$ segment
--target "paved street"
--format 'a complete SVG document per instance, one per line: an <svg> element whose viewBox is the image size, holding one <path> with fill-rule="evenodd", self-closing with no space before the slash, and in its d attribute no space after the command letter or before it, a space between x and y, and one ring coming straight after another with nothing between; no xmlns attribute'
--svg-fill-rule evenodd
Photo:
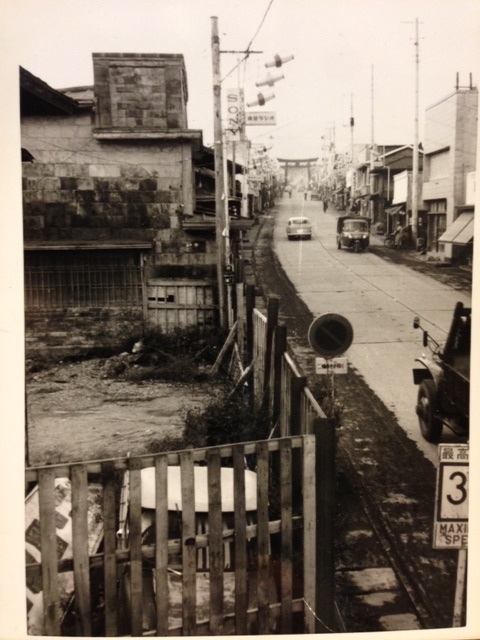
<svg viewBox="0 0 480 640"><path fill-rule="evenodd" d="M414 409L418 388L413 384L412 371L414 361L423 351L421 331L413 329L413 316L420 316L422 324L438 342L444 340L450 324L454 307L458 300L470 306L472 297L401 265L390 264L369 252L356 254L344 249L338 250L336 243L336 220L340 213L330 208L325 214L321 202L305 201L302 194L294 193L293 197L278 200L275 214L274 249L282 266L301 298L315 316L328 312L338 313L348 318L354 329L354 341L347 353L349 362L364 378L369 386L395 415L403 429L432 463L437 462L437 446L424 441L420 434ZM286 221L292 215L307 215L313 223L313 236L311 241L288 242L285 231ZM374 237L371 242L382 242Z"/></svg>
<svg viewBox="0 0 480 640"><path fill-rule="evenodd" d="M417 428L411 437L400 425L397 415L386 406L363 374L350 364L348 375L336 376L337 397L342 407L342 418L338 430L335 553L337 602L348 631L376 631L447 627L451 625L456 571L456 552L432 549L432 529L435 489L435 456L424 455L422 442ZM320 244L318 227L322 218L331 229L339 212L317 213L321 203L306 203L304 210L317 220L316 238L302 243L285 241L283 218L302 212L303 199L278 201L261 222L258 239L255 243L255 274L265 296L280 296L280 320L286 325L291 349L310 384L315 384L314 355L306 340L308 327L315 315L332 308L319 308L319 294L303 293L307 288L299 277L287 272L288 268L297 274L305 269L307 250L311 264L315 262L311 248L316 246L318 264L322 263L331 280L310 278L309 285L328 297L336 290L331 279L338 277L331 263L338 265L352 292L355 279L352 264L361 265L360 257L382 274L393 269L407 277L416 273L411 267L392 264L390 260L408 262L407 253L391 251L391 260L379 237L377 248L386 258L374 257L373 252L356 257L337 249L331 232L329 252ZM439 277L451 284L448 290L454 292L454 286L464 287L464 276L447 276L434 270L435 278L424 274L421 281L436 287ZM410 255L416 267L428 274L431 269ZM394 386L388 395L391 404L401 390ZM290 267L278 263L282 250L289 260ZM408 384L416 390L411 379L412 362L408 362ZM317 300L316 306L308 307L306 299L310 296ZM415 343L421 351L421 333L418 337ZM295 278L301 282L295 288L291 283ZM336 282L338 291L346 289Z"/></svg>

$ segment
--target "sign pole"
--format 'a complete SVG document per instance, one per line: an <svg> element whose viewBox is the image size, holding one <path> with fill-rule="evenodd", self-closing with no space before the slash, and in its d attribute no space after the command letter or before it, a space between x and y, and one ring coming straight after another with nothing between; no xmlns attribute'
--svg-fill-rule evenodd
<svg viewBox="0 0 480 640"><path fill-rule="evenodd" d="M454 600L452 627L458 627L462 626L466 581L466 576L468 541L468 508L469 486L469 444L438 444L439 464L437 468L437 477L435 501L435 510L433 534L433 549L458 549L456 585Z"/></svg>
<svg viewBox="0 0 480 640"><path fill-rule="evenodd" d="M330 374L331 384L331 391L332 407L332 411L334 406L335 400L335 388L334 383L335 375L333 370L332 369Z"/></svg>
<svg viewBox="0 0 480 640"><path fill-rule="evenodd" d="M458 627L462 626L462 617L463 603L465 591L466 581L467 553L467 549L459 549L458 556L456 589L455 594L454 607L453 622L452 627Z"/></svg>

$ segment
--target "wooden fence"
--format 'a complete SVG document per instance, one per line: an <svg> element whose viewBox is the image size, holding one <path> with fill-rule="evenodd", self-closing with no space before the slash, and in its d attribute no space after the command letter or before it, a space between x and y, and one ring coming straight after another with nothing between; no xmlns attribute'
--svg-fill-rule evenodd
<svg viewBox="0 0 480 640"><path fill-rule="evenodd" d="M320 496L317 487L325 471L318 463L318 442L314 436L301 436L234 445L104 461L26 469L26 481L38 483L38 512L26 537L31 550L27 557L27 593L34 594L29 603L30 633L53 635L105 636L262 634L318 631L318 586L326 577L318 574L319 560L317 514ZM200 465L207 468L208 506L201 533L198 528L199 511L195 470ZM153 533L145 531L145 501L152 489L146 483L144 473L150 469L154 479ZM170 468L179 468L181 506L172 514L168 499L173 488L168 486ZM248 519L246 470L252 469L256 477L255 508ZM293 460L301 460L301 499L294 500ZM180 518L180 534L175 540L169 536L169 517ZM208 570L199 571L198 551L208 549ZM224 489L222 472L226 468L232 469L233 489ZM128 500L118 486L126 471L129 478ZM91 547L92 530L98 539L98 526L101 522L101 544ZM230 572L225 569L226 545L231 545ZM228 520L224 499L233 498ZM69 612L75 628L68 628ZM33 545L40 557L35 562Z"/></svg>
<svg viewBox="0 0 480 640"><path fill-rule="evenodd" d="M149 279L147 283L146 319L148 323L159 328L166 333L170 332L176 328L195 327L209 327L213 326L218 314L218 306L214 298L214 288L211 282L198 280Z"/></svg>
<svg viewBox="0 0 480 640"><path fill-rule="evenodd" d="M339 616L335 601L334 534L335 484L335 441L334 422L326 416L308 387L307 378L301 374L288 350L286 327L278 322L279 298L269 297L267 301L266 315L256 308L253 287L247 284L246 297L246 327L247 357L254 363L253 386L254 407L268 407L272 426L272 434L284 437L315 435L317 446L316 462L323 471L315 476L317 497L316 508L317 521L323 523L317 528L316 547L317 551L316 562L317 587L316 592L316 633L330 632L334 629L341 630L343 623ZM301 489L301 464L294 460L292 466L292 481L296 495Z"/></svg>
<svg viewBox="0 0 480 640"><path fill-rule="evenodd" d="M27 529L27 605L31 634L46 635L205 635L293 633L325 633L338 630L341 623L336 615L333 546L335 463L335 426L323 413L287 350L286 328L278 323L278 299L268 299L266 315L254 308L254 289L247 287L244 317L237 315L237 334L246 338L234 351L240 371L240 382L250 376L254 406L269 410L274 438L262 441L134 458L26 469L26 482L36 484L36 499L31 498L30 523ZM207 507L199 510L195 495L201 492L194 475L199 466L207 469ZM245 471L256 473L256 502L254 510L246 510ZM153 470L155 493L153 509L143 501L148 488L143 484L142 471ZM177 502L173 508L168 502L172 487L168 480L171 468L180 468ZM226 489L221 480L224 468L233 469L233 486ZM225 509L221 494L233 496L233 507ZM128 494L118 489L128 471ZM145 528L145 516L150 508L152 526ZM174 535L170 523L175 514L178 526Z"/></svg>

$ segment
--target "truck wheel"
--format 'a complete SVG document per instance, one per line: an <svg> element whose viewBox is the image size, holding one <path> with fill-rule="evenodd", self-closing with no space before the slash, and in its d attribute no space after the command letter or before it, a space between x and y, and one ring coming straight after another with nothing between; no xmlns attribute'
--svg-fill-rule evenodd
<svg viewBox="0 0 480 640"><path fill-rule="evenodd" d="M442 423L435 414L436 404L436 390L434 381L431 379L426 379L421 382L419 387L417 399L416 412L419 420L419 424L422 435L428 442L437 443L440 441L442 430Z"/></svg>

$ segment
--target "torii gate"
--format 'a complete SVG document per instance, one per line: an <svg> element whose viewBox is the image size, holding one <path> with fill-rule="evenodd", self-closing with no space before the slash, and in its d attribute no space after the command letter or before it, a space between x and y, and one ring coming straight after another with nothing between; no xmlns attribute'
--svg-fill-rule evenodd
<svg viewBox="0 0 480 640"><path fill-rule="evenodd" d="M288 170L291 166L291 168L301 169L306 168L307 170L307 176L308 184L310 184L311 176L311 165L316 163L318 161L318 157L315 158L301 159L289 159L277 158L277 160L285 171L285 181L289 180L288 179Z"/></svg>

